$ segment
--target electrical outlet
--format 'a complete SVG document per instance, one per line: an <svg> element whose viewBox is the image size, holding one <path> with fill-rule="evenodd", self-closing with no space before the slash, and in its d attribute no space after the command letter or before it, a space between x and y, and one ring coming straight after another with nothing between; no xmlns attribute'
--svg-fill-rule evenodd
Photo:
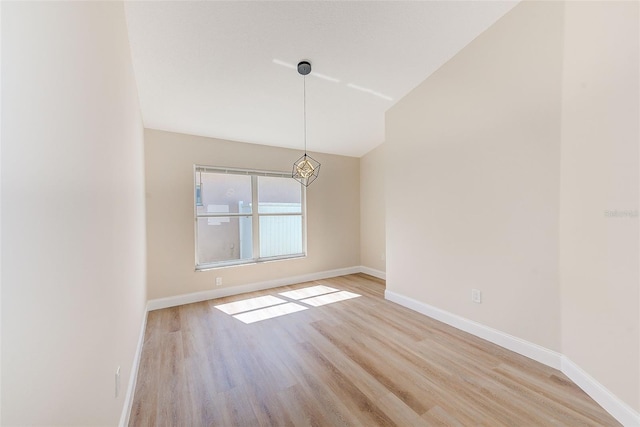
<svg viewBox="0 0 640 427"><path fill-rule="evenodd" d="M216 277L216 283L215 281L216 286L221 286L222 284L222 277Z"/></svg>
<svg viewBox="0 0 640 427"><path fill-rule="evenodd" d="M482 295L480 290L476 289L472 289L472 294L471 296L472 302L480 304L482 301Z"/></svg>
<svg viewBox="0 0 640 427"><path fill-rule="evenodd" d="M116 399L119 395L120 387L120 366L118 366L115 372L115 397Z"/></svg>

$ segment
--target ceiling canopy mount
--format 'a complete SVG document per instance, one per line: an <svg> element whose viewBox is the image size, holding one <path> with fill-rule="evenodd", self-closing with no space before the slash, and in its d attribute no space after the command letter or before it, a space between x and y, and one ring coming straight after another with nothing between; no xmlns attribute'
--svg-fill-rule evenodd
<svg viewBox="0 0 640 427"><path fill-rule="evenodd" d="M304 61L299 62L297 67L299 74L305 76L311 73L311 66L310 62L306 61L302 60Z"/></svg>

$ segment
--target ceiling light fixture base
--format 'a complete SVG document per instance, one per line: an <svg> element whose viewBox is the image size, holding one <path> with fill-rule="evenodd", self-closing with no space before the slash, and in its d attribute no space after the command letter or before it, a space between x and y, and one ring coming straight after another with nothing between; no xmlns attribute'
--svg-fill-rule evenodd
<svg viewBox="0 0 640 427"><path fill-rule="evenodd" d="M305 76L311 73L311 66L310 62L306 61L302 61L298 63L297 67L298 73L304 76Z"/></svg>

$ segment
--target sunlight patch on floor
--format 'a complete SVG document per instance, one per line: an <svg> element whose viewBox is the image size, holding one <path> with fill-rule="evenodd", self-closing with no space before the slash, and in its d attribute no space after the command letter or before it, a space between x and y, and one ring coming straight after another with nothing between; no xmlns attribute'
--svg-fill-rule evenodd
<svg viewBox="0 0 640 427"><path fill-rule="evenodd" d="M301 300L305 298L313 297L333 292L337 292L339 290L326 286L320 285L279 293L279 295L292 299L297 300Z"/></svg>
<svg viewBox="0 0 640 427"><path fill-rule="evenodd" d="M279 293L282 297L297 301L292 302L270 295L251 298L213 306L217 309L247 324L269 319L329 304L362 296L358 294L320 285L305 288Z"/></svg>
<svg viewBox="0 0 640 427"><path fill-rule="evenodd" d="M234 315L233 317L247 324L280 316L308 309L308 308L295 303L288 303L274 306L256 310Z"/></svg>
<svg viewBox="0 0 640 427"><path fill-rule="evenodd" d="M311 298L301 300L300 302L316 307L345 300L355 298L361 295L346 291L338 292L322 295Z"/></svg>
<svg viewBox="0 0 640 427"><path fill-rule="evenodd" d="M230 315L248 311L285 303L288 301L272 296L263 296L217 305L214 307Z"/></svg>

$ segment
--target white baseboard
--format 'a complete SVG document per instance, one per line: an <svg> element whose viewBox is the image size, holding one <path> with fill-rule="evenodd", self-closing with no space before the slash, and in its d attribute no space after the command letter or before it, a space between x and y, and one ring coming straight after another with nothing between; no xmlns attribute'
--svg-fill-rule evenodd
<svg viewBox="0 0 640 427"><path fill-rule="evenodd" d="M605 387L567 357L562 355L562 367L561 371L592 398L610 414L620 422L623 426L632 427L636 427L640 426L640 414L634 410L616 396Z"/></svg>
<svg viewBox="0 0 640 427"><path fill-rule="evenodd" d="M205 291L149 300L147 306L149 311L209 300L217 298L283 286L330 278L345 275L358 273L362 271L359 266L345 268L325 271L297 276L280 278L268 281L254 283L218 289L213 289Z"/></svg>
<svg viewBox="0 0 640 427"><path fill-rule="evenodd" d="M126 427L129 425L129 421L132 408L134 395L137 379L142 350L144 339L144 335L146 328L148 309L147 307L144 313L137 346L130 374L127 391L124 402L123 408L120 419L119 427Z"/></svg>
<svg viewBox="0 0 640 427"><path fill-rule="evenodd" d="M385 294L386 299L418 312L432 318L479 337L556 369L561 369L561 354L538 345L481 324L405 296L386 289Z"/></svg>
<svg viewBox="0 0 640 427"><path fill-rule="evenodd" d="M384 297L388 300L486 340L551 367L560 370L611 415L626 427L640 427L640 415L577 365L565 356L559 353L519 338L481 324L386 289Z"/></svg>
<svg viewBox="0 0 640 427"><path fill-rule="evenodd" d="M371 268L364 266L360 266L360 272L383 280L386 280L386 273L382 271Z"/></svg>

